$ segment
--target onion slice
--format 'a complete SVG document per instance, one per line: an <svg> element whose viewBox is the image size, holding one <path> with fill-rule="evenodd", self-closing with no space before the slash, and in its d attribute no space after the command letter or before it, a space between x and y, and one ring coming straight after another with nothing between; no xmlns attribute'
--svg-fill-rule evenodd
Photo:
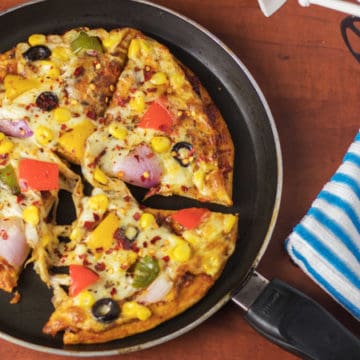
<svg viewBox="0 0 360 360"><path fill-rule="evenodd" d="M173 286L173 282L170 279L166 274L160 274L145 291L138 296L136 300L141 303L154 303L162 300L169 292Z"/></svg>
<svg viewBox="0 0 360 360"><path fill-rule="evenodd" d="M27 138L33 135L33 132L30 128L28 124L25 119L16 120L0 119L0 131L7 135L18 138Z"/></svg>
<svg viewBox="0 0 360 360"><path fill-rule="evenodd" d="M113 169L114 173L116 174L124 181L137 186L145 188L150 188L159 184L162 173L162 169L160 161L147 144L140 144L126 156L120 159L114 164Z"/></svg>
<svg viewBox="0 0 360 360"><path fill-rule="evenodd" d="M19 218L0 219L0 256L6 260L9 264L17 268L21 267L26 259L29 253L29 247L26 241L23 221Z"/></svg>

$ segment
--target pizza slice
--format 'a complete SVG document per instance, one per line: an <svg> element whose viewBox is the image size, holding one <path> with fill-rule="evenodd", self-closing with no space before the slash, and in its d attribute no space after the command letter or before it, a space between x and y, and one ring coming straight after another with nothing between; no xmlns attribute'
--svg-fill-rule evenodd
<svg viewBox="0 0 360 360"><path fill-rule="evenodd" d="M232 181L234 152L232 140L224 120L206 91L195 78L193 74L178 62L165 46L139 33L131 42L128 51L128 60L121 74L113 97L105 114L105 125L100 127L88 140L84 165L88 180L92 182L96 170L129 183L149 189L147 197L157 194L164 195L178 195L192 198L200 201L231 205Z"/></svg>
<svg viewBox="0 0 360 360"><path fill-rule="evenodd" d="M116 29L108 32L103 29L78 28L67 32L63 35L51 35L35 34L29 37L28 42L19 43L14 49L0 57L0 130L8 135L26 139L46 151L55 152L72 163L80 164L83 158L85 142L87 138L96 128L113 94L116 83L126 59L127 49L132 38L137 32L132 29Z"/></svg>
<svg viewBox="0 0 360 360"><path fill-rule="evenodd" d="M91 196L83 198L81 205L81 213L73 227L70 236L70 242L64 242L50 247L50 265L53 275L49 278L54 291L53 303L55 310L42 330L47 334L53 335L64 330L64 344L82 343L98 343L120 338L147 330L177 315L201 299L219 276L228 258L234 250L237 226L237 216L212 212L203 208L194 208L177 211L166 211L146 209L141 208L129 194L116 191L106 191L95 187ZM51 254L51 248L57 249ZM69 271L64 273L64 267Z"/></svg>
<svg viewBox="0 0 360 360"><path fill-rule="evenodd" d="M55 219L53 214L58 200L59 189L63 189L74 194L74 198L81 195L81 185L80 178L67 168L57 156L39 151L38 147L30 146L28 142L13 138L7 137L4 133L0 133L0 236L0 289L10 292L16 287L19 275L31 251L33 256L43 251L43 245L54 236L54 227ZM43 269L34 267L36 271L41 275Z"/></svg>

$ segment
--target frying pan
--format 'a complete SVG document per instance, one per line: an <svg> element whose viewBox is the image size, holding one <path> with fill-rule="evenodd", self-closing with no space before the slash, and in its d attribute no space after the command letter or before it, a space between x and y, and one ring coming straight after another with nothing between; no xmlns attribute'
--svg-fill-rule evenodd
<svg viewBox="0 0 360 360"><path fill-rule="evenodd" d="M218 39L196 23L168 9L145 1L125 0L50 0L32 2L7 11L0 15L0 51L5 51L34 33L61 33L71 28L81 26L110 28L128 26L134 27L166 44L174 54L198 76L223 114L232 136L236 150L234 176L233 208L227 209L209 205L214 210L237 212L240 214L238 239L235 251L227 264L221 277L204 299L182 314L147 332L105 344L64 346L60 337L51 338L41 333L41 329L52 311L50 291L43 285L30 267L25 269L19 284L22 296L21 302L15 305L9 305L10 295L0 293L0 336L4 339L32 349L55 354L78 356L96 356L113 355L148 348L172 339L190 330L207 319L231 299L247 310L246 317L251 324L274 342L305 357L317 359L355 359L360 352L360 346L358 340L322 309L305 296L278 280L268 281L254 271L265 251L273 230L279 209L282 184L282 159L277 131L268 105L258 86L247 69L235 55ZM178 208L192 204L190 200L155 198L145 205L167 208ZM68 214L64 205L61 221L66 221Z"/></svg>

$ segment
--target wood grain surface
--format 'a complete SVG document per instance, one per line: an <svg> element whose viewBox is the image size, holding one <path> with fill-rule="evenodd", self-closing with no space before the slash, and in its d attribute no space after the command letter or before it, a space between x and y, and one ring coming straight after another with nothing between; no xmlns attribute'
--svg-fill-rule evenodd
<svg viewBox="0 0 360 360"><path fill-rule="evenodd" d="M356 334L360 335L360 324L326 294L301 271L292 264L283 247L284 240L304 214L322 187L339 165L345 152L360 127L360 64L355 61L344 45L338 26L345 15L315 6L301 8L295 0L291 0L272 17L264 18L255 0L201 0L157 0L156 2L183 14L204 26L230 47L246 66L260 86L270 106L278 128L283 153L284 167L284 185L280 215L269 247L259 266L259 271L268 278L278 277L313 297ZM192 359L225 360L229 359L254 360L291 360L297 358L261 337L244 321L242 312L234 303L229 303L207 321L189 333L158 347L118 357L102 357L98 359L151 360ZM0 340L0 359L5 360L56 360L64 357L40 353ZM21 3L17 0L0 0L0 11Z"/></svg>

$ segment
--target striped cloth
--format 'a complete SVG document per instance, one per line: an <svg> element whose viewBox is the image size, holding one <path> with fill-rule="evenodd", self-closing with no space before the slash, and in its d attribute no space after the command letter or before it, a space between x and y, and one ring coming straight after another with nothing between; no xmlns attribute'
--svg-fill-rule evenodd
<svg viewBox="0 0 360 360"><path fill-rule="evenodd" d="M356 318L360 321L360 131L345 155L343 162L329 182L322 189L306 215L294 229L285 242L286 249L295 263L317 283Z"/></svg>

